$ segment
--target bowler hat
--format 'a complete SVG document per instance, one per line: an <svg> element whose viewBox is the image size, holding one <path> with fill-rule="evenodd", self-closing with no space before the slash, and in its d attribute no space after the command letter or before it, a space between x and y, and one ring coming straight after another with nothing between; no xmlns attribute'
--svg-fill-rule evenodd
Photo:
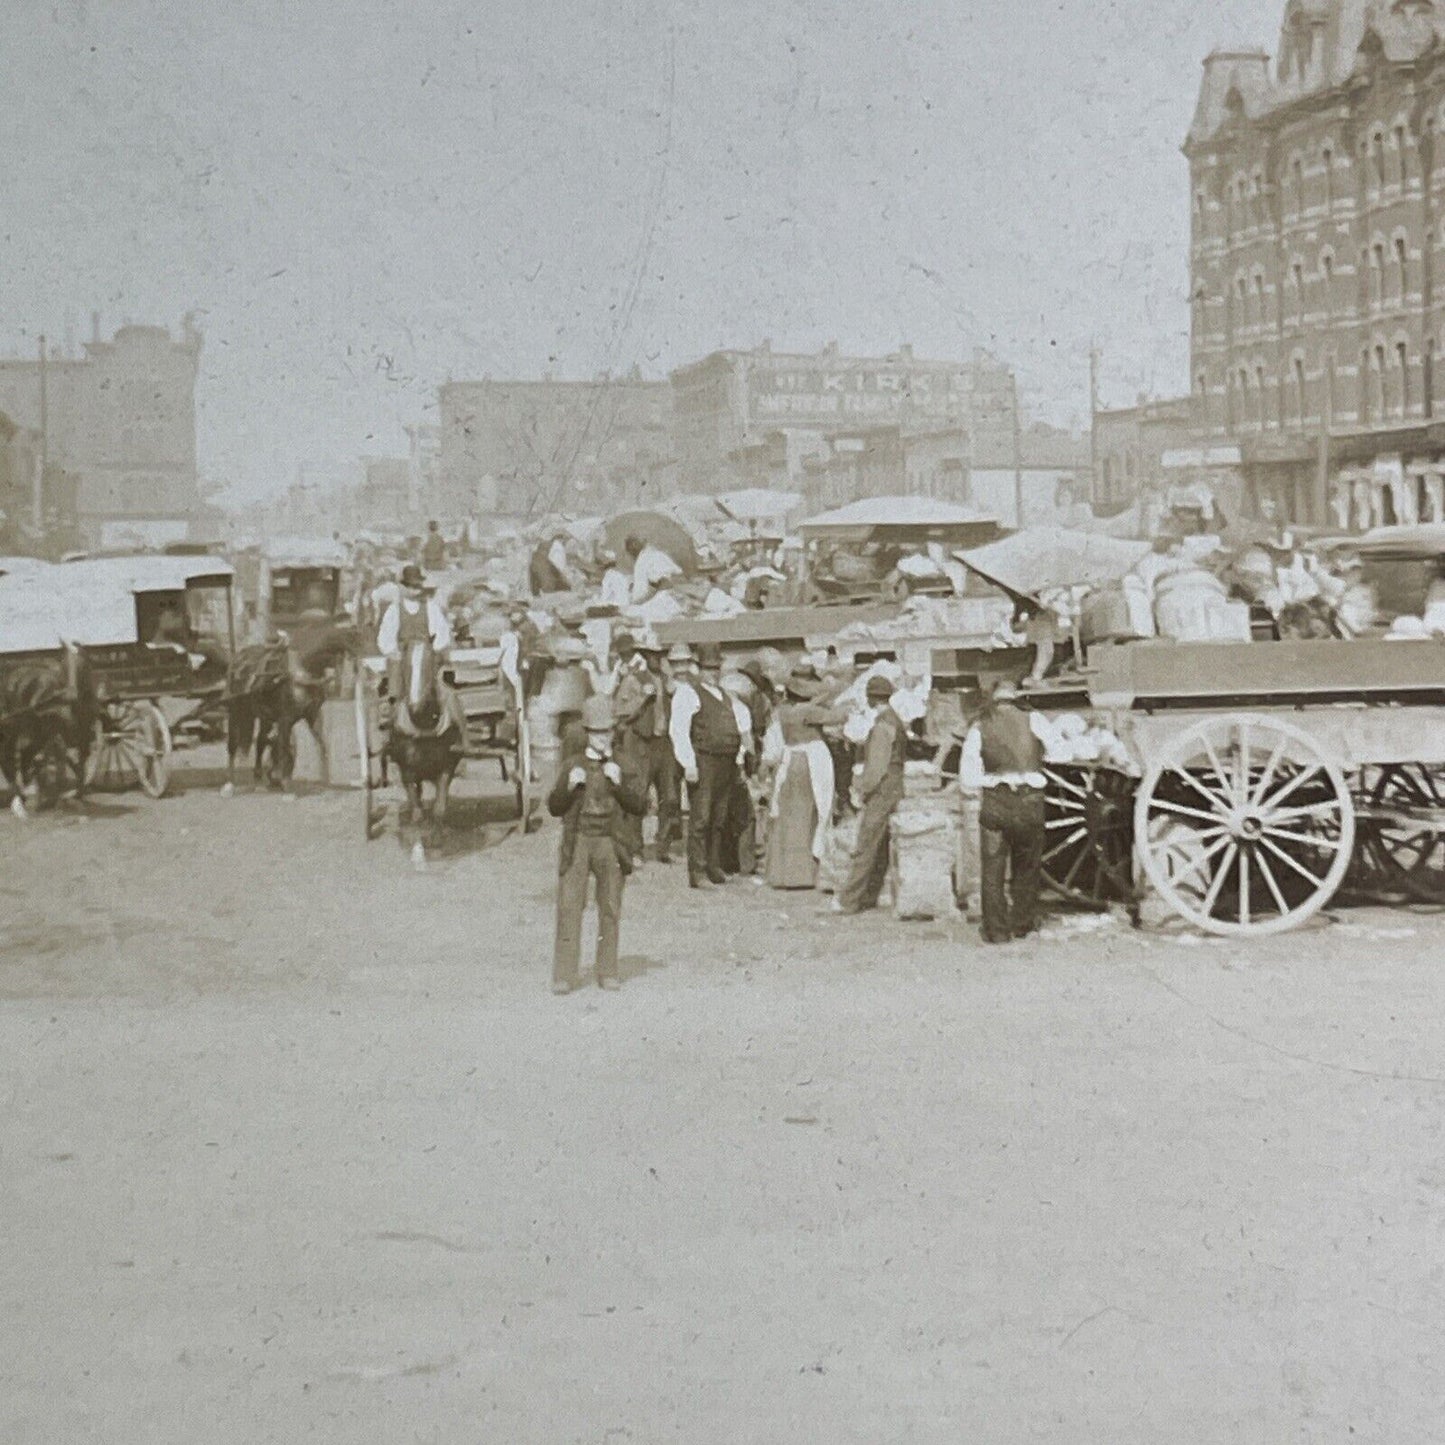
<svg viewBox="0 0 1445 1445"><path fill-rule="evenodd" d="M894 683L884 676L874 675L869 678L865 687L865 699L870 702L886 702L892 697L896 689Z"/></svg>
<svg viewBox="0 0 1445 1445"><path fill-rule="evenodd" d="M720 669L723 662L723 655L722 648L716 644L703 644L697 650L696 659L699 667L703 669Z"/></svg>
<svg viewBox="0 0 1445 1445"><path fill-rule="evenodd" d="M413 563L408 563L402 569L399 580L401 586L409 588L424 588L426 584L426 579L420 567Z"/></svg>
<svg viewBox="0 0 1445 1445"><path fill-rule="evenodd" d="M584 700L582 710L582 722L585 730L591 732L610 732L614 725L612 700L604 695L594 695Z"/></svg>
<svg viewBox="0 0 1445 1445"><path fill-rule="evenodd" d="M618 632L613 639L613 647L620 656L627 657L633 655L638 649L637 642L630 633Z"/></svg>

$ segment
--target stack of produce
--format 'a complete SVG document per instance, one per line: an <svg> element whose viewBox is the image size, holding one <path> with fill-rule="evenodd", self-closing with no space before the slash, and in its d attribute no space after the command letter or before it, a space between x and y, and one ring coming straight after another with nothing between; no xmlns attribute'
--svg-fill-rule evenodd
<svg viewBox="0 0 1445 1445"><path fill-rule="evenodd" d="M907 796L894 813L891 826L895 916L901 919L924 920L951 916L955 910L953 873L958 847L959 822L956 795L935 792L932 796Z"/></svg>
<svg viewBox="0 0 1445 1445"><path fill-rule="evenodd" d="M1155 617L1159 635L1182 642L1225 641L1250 641L1248 605L1230 601L1225 584L1213 574L1201 568L1188 568L1159 578L1155 591Z"/></svg>

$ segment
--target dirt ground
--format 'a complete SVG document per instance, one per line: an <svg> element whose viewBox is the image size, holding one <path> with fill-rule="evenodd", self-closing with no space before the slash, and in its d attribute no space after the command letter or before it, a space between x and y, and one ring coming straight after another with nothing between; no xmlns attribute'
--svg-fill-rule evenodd
<svg viewBox="0 0 1445 1445"><path fill-rule="evenodd" d="M553 998L548 985L556 827L522 838L500 822L465 828L419 873L394 835L367 845L354 793L219 797L199 758L160 803L129 793L23 824L0 815L0 1218L0 1441L73 1442L726 1442L1421 1442L1445 1438L1445 1148L1445 920L1387 909L1340 912L1306 931L1249 946L1057 917L1041 939L985 952L969 926L836 918L820 899L741 885L689 894L680 868L647 867L629 884L623 920L624 990Z"/></svg>

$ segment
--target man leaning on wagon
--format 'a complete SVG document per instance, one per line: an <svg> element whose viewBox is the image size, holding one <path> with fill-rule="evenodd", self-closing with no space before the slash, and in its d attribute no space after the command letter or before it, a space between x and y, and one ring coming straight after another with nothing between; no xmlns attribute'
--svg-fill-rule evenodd
<svg viewBox="0 0 1445 1445"><path fill-rule="evenodd" d="M959 770L959 786L964 792L980 794L981 934L985 943L1002 943L1025 937L1037 927L1043 851L1046 833L1044 760L1055 735L1051 723L1039 712L1018 707L1014 683L994 678L983 682L984 705L965 735Z"/></svg>

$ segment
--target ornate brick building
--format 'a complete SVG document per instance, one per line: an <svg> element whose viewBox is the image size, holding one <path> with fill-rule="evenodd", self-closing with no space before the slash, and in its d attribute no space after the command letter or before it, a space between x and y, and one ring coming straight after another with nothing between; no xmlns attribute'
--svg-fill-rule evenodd
<svg viewBox="0 0 1445 1445"><path fill-rule="evenodd" d="M1445 147L1445 4L1424 0L1289 0L1275 62L1259 51L1216 52L1206 60L1199 102L1185 146L1192 180L1191 309L1193 392L1200 422L1211 439L1239 444L1246 483L1256 498L1273 495L1294 519L1350 528L1445 515Z"/></svg>

